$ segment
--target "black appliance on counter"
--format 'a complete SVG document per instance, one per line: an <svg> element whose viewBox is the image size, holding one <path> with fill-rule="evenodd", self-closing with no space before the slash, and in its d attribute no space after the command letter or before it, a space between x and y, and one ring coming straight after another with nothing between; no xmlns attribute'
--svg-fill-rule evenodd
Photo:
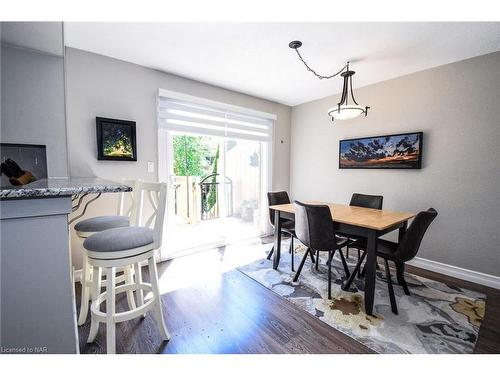
<svg viewBox="0 0 500 375"><path fill-rule="evenodd" d="M16 186L22 186L38 180L47 178L47 170L46 145L4 143L0 143L0 156L1 188L10 188Z"/></svg>

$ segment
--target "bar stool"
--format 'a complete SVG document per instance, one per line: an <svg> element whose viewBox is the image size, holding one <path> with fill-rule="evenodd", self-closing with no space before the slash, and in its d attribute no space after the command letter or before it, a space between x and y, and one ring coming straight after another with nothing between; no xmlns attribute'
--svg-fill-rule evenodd
<svg viewBox="0 0 500 375"><path fill-rule="evenodd" d="M107 354L115 354L116 347L115 324L143 316L147 311L151 310L157 323L162 338L166 341L170 339L170 335L164 323L155 257L155 251L161 247L166 201L167 188L165 183L147 183L141 182L141 203L145 192L150 202L153 210L144 227L134 226L109 229L92 235L83 242L89 264L94 268L94 275L92 287L91 326L87 343L93 342L97 334L100 323L106 323L107 349ZM124 312L116 313L116 294L125 292L135 292L138 297L137 305ZM134 266L135 276L133 283L126 279L124 285L116 286L116 270L120 267L130 267ZM147 260L150 278L150 283L143 283L140 263ZM103 268L106 272L106 291L101 294L101 278ZM144 303L144 292L152 292L152 298ZM100 306L104 301L106 305L106 312L100 311Z"/></svg>
<svg viewBox="0 0 500 375"><path fill-rule="evenodd" d="M140 210L138 193L139 181L131 180L122 180L123 183L132 187L132 192L122 192L120 196L118 211L118 215L110 216L101 216L89 218L78 222L74 227L77 236L83 239L87 238L93 234L109 229L123 227L128 227L131 222L136 225L137 219L137 214ZM84 253L82 261L81 302L80 311L78 321L79 326L83 325L86 321L89 308L89 300L92 298L90 294L91 290L93 271L91 266L89 265L86 253ZM123 275L119 276L116 281L118 283L125 281L132 282L132 277L133 269L129 267L123 269ZM129 306L133 307L135 304L132 292L128 292L127 295ZM127 198L130 201L129 206L126 210L125 206Z"/></svg>

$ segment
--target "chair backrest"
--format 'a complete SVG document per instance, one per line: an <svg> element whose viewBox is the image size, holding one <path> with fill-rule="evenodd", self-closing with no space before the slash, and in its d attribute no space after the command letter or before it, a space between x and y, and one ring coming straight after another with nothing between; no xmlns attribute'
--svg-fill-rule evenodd
<svg viewBox="0 0 500 375"><path fill-rule="evenodd" d="M161 247L162 243L163 231L166 207L167 186L166 183L148 182L138 181L137 186L137 191L139 202L137 216L137 226L143 226L152 228L154 231L154 235L155 247L157 248ZM146 212L144 204L146 200L149 204L149 208L146 220L143 220L143 214Z"/></svg>
<svg viewBox="0 0 500 375"><path fill-rule="evenodd" d="M137 225L137 213L139 209L139 196L137 193L139 180L123 179L120 182L126 185L132 187L133 190L129 192L122 192L119 198L118 213L117 211L118 216L128 216L132 225Z"/></svg>
<svg viewBox="0 0 500 375"><path fill-rule="evenodd" d="M370 195L357 193L353 193L350 202L350 206L354 206L368 208L378 209L382 209L383 200L383 196L375 195Z"/></svg>
<svg viewBox="0 0 500 375"><path fill-rule="evenodd" d="M291 203L287 192L285 191L280 191L278 192L269 192L267 193L269 206ZM269 216L271 224L274 226L274 210L270 209L269 210Z"/></svg>
<svg viewBox="0 0 500 375"><path fill-rule="evenodd" d="M306 204L295 200L295 232L298 239L307 247L317 250L328 250L334 248L336 243L333 224L333 220L331 215L330 208L326 205L320 205Z"/></svg>
<svg viewBox="0 0 500 375"><path fill-rule="evenodd" d="M434 208L430 208L426 211L423 211L418 213L408 228L397 250L395 255L398 260L405 262L414 258L418 252L422 239L429 226L438 214Z"/></svg>

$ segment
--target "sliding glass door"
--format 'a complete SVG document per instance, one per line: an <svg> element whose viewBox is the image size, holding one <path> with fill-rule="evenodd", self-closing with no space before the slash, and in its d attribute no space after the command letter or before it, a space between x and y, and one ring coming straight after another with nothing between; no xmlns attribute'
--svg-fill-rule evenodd
<svg viewBox="0 0 500 375"><path fill-rule="evenodd" d="M161 89L158 101L159 155L159 179L168 183L167 224L165 235L165 246L161 253L162 260L209 248L218 247L240 240L259 236L267 231L269 225L266 193L270 190L271 158L274 124L273 115L234 107L201 99L190 100L178 99L179 95L163 96Z"/></svg>
<svg viewBox="0 0 500 375"><path fill-rule="evenodd" d="M169 187L167 210L167 229L165 234L166 246L162 253L162 258L167 259L209 248L224 246L235 241L257 237L263 234L267 227L267 209L265 195L268 189L269 161L269 143L252 140L201 135L176 131L160 131L160 136L165 140L159 144L166 149L164 155L167 159L163 166L163 172Z"/></svg>

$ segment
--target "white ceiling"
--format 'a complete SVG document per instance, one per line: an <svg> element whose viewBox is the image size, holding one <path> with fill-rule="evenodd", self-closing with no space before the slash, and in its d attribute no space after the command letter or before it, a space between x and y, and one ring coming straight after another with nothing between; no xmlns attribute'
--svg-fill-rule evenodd
<svg viewBox="0 0 500 375"><path fill-rule="evenodd" d="M296 105L341 92L342 83L340 76L329 80L319 80L304 67L288 44L291 40L300 40L304 43L300 50L305 60L322 75L329 75L342 67L347 60L351 61L351 68L357 72L353 80L354 89L359 87L456 61L500 50L500 23L337 23L83 23L67 22L65 26L65 45L116 58L251 95L289 105Z"/></svg>

